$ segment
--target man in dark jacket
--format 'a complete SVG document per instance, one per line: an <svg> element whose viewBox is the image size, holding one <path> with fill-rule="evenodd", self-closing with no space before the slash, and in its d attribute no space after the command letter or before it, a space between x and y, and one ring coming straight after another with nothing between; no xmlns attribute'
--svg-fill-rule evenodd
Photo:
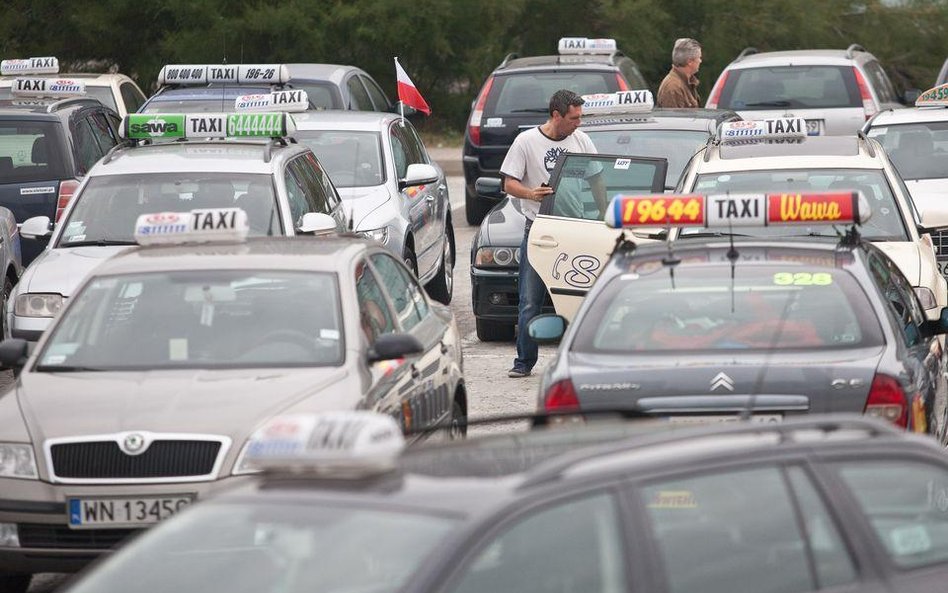
<svg viewBox="0 0 948 593"><path fill-rule="evenodd" d="M700 104L700 99L697 89L699 81L695 76L699 69L702 59L701 45L695 40L686 37L676 40L672 54L672 68L660 85L657 98L657 106L664 108L697 108Z"/></svg>

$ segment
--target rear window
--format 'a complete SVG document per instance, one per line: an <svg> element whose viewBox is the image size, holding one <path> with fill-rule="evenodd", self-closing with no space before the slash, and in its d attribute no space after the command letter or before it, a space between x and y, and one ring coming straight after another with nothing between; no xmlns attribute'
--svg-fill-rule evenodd
<svg viewBox="0 0 948 593"><path fill-rule="evenodd" d="M869 136L879 141L903 178L904 179L940 179L948 177L948 121L942 121L873 127L868 133Z"/></svg>
<svg viewBox="0 0 948 593"><path fill-rule="evenodd" d="M562 71L552 72L519 73L515 75L496 76L485 111L492 114L501 115L536 113L547 114L550 98L557 90L564 89L571 90L581 95L586 94L614 92L619 90L615 72L605 71Z"/></svg>
<svg viewBox="0 0 948 593"><path fill-rule="evenodd" d="M719 108L738 110L761 110L787 108L807 109L854 107L863 107L852 67L844 66L782 66L780 67L737 69L730 70L719 103Z"/></svg>
<svg viewBox="0 0 948 593"><path fill-rule="evenodd" d="M673 189L675 181L679 178L685 166L694 153L708 141L709 134L705 132L670 130L597 130L584 128L598 151L604 154L609 154L663 158L669 160L666 175L666 189Z"/></svg>
<svg viewBox="0 0 948 593"><path fill-rule="evenodd" d="M337 89L334 85L327 83L298 82L293 82L293 88L301 88L307 92L309 102L317 109L344 109Z"/></svg>
<svg viewBox="0 0 948 593"><path fill-rule="evenodd" d="M64 159L62 153L61 135L58 122L33 122L18 120L0 121L0 183L19 183L48 180L66 177Z"/></svg>
<svg viewBox="0 0 948 593"><path fill-rule="evenodd" d="M87 84L85 87L87 97L97 100L104 105L116 111L116 106L115 99L110 86L91 86ZM0 89L0 100L11 99L12 95L11 87L4 87Z"/></svg>
<svg viewBox="0 0 948 593"><path fill-rule="evenodd" d="M582 320L573 349L582 352L613 353L650 353L676 351L705 351L811 349L850 348L881 344L880 328L871 313L872 307L853 277L847 271L818 265L780 264L737 264L733 270L726 264L678 266L673 276L660 260L634 260L628 273L615 278L595 299L588 316Z"/></svg>

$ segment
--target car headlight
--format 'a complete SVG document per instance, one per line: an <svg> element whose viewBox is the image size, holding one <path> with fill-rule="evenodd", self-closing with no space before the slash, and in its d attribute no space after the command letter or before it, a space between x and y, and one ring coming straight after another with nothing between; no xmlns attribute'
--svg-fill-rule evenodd
<svg viewBox="0 0 948 593"><path fill-rule="evenodd" d="M22 317L55 317L62 308L64 299L60 294L27 293L16 296L14 307L14 315Z"/></svg>
<svg viewBox="0 0 948 593"><path fill-rule="evenodd" d="M382 228L374 229L362 231L358 231L357 234L365 238L373 240L384 246L387 242L389 237L389 230L387 226Z"/></svg>
<svg viewBox="0 0 948 593"><path fill-rule="evenodd" d="M475 257L474 266L484 268L511 268L519 266L520 260L520 247L482 247L477 250Z"/></svg>
<svg viewBox="0 0 948 593"><path fill-rule="evenodd" d="M32 446L25 444L18 444L0 443L0 477L31 479L38 479L38 474L34 457Z"/></svg>
<svg viewBox="0 0 948 593"><path fill-rule="evenodd" d="M249 445L248 441L243 447L235 463L232 475L247 475L261 472L259 469L252 467L251 463L248 463L246 455Z"/></svg>
<svg viewBox="0 0 948 593"><path fill-rule="evenodd" d="M914 287L914 290L923 308L927 310L935 308L937 305L933 292L927 287Z"/></svg>

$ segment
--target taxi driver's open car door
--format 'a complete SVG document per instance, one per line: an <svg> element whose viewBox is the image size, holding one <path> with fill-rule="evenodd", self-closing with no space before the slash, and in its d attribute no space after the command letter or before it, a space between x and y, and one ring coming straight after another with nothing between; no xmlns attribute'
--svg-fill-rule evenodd
<svg viewBox="0 0 948 593"><path fill-rule="evenodd" d="M667 166L667 159L578 153L561 154L549 181L554 193L543 201L538 215L530 231L528 251L530 262L543 280L550 293L557 313L571 321L583 298L605 265L621 231L606 226L603 221L607 205L618 194L661 193L664 189ZM636 242L650 241L637 236Z"/></svg>

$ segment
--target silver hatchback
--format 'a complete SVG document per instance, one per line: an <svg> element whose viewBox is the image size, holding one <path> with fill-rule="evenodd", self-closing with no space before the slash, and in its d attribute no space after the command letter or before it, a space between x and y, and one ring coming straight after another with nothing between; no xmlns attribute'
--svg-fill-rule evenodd
<svg viewBox="0 0 948 593"><path fill-rule="evenodd" d="M902 107L901 100L878 60L861 46L854 44L845 50L807 50L758 53L755 48L747 48L721 73L710 94L706 107L734 110L745 119L760 119L780 117L801 117L806 120L809 135L853 135L874 115L881 110Z"/></svg>

